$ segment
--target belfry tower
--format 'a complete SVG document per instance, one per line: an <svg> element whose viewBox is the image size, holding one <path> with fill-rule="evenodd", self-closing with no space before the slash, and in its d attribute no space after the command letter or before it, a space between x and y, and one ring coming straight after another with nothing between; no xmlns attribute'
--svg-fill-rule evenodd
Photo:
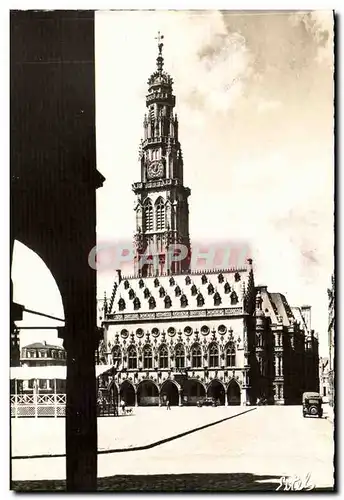
<svg viewBox="0 0 344 500"><path fill-rule="evenodd" d="M135 206L136 218L135 249L135 275L140 276L153 276L168 272L174 274L189 270L190 254L189 221L188 197L191 190L183 185L183 158L178 133L178 117L174 114L175 100L172 89L173 79L163 70L164 60L162 54L163 45L162 41L163 36L158 32L158 47L157 68L148 80L148 93L146 97L147 114L145 114L143 123L144 137L141 141L140 149L141 181L133 184L132 188L137 198ZM180 261L170 256L179 254L182 258L181 246L184 248L185 257Z"/></svg>

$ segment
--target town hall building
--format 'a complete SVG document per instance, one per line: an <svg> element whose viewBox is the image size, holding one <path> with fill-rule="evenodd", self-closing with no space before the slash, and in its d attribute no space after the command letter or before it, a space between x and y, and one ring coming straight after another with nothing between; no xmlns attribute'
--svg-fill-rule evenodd
<svg viewBox="0 0 344 500"><path fill-rule="evenodd" d="M135 209L136 219L134 276L123 276L118 270L110 300L104 299L104 337L100 344L99 358L102 363L114 365L112 388L114 399L123 399L126 405L162 405L168 398L171 405L195 405L203 397L212 397L221 405L255 405L260 398L271 404L299 404L304 390L318 390L316 378L307 366L318 366L318 341L314 331L307 327L302 308L295 315L283 294L269 292L266 286L255 286L252 259L239 267L196 271L191 269L191 249L189 229L189 204L190 189L184 185L183 175L184 167L177 116L174 112L176 100L172 90L173 80L163 69L162 43L159 37L157 67L148 80L147 109L143 124L143 137L140 150L140 180L132 185L136 198ZM175 258L177 247L187 249L183 259Z"/></svg>

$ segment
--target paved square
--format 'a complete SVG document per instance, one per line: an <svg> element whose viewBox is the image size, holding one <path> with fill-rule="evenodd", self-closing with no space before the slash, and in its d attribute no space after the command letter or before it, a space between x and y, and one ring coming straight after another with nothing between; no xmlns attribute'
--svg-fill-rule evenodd
<svg viewBox="0 0 344 500"><path fill-rule="evenodd" d="M274 490L278 487L280 477L297 475L304 481L309 474L311 484L320 489L333 488L333 455L334 451L333 426L327 419L303 418L301 407L259 407L252 411L186 436L146 450L104 454L99 455L98 464L99 488L104 490L157 491L219 491L263 489ZM18 480L65 479L65 458L48 458L44 459L12 460L13 480ZM196 410L209 412L211 409L178 408L162 416L160 426L165 427L173 418L187 421L196 417ZM160 409L142 409L142 416L137 415L136 420L139 431L145 435L152 430L158 419L152 415ZM21 483L21 488L47 489L52 487L51 483L37 482L32 484L28 483ZM152 423L150 427L144 427L148 420ZM57 483L57 487L63 488L65 483Z"/></svg>

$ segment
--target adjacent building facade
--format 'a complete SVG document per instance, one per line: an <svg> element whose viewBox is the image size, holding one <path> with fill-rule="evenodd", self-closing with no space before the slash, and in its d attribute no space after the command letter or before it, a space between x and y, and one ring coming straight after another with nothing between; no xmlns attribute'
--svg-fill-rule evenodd
<svg viewBox="0 0 344 500"><path fill-rule="evenodd" d="M329 356L329 372L328 376L329 380L329 402L331 406L334 406L335 396L335 336L335 279L333 274L331 280L331 287L328 291L328 334Z"/></svg>
<svg viewBox="0 0 344 500"><path fill-rule="evenodd" d="M66 366L67 354L63 347L48 344L45 342L37 342L24 346L21 350L20 362L23 367L61 366ZM56 391L59 392L65 392L65 386L66 388L65 380L58 380L54 381L49 379L39 379L38 381L32 379L32 380L22 381L22 391L32 392L34 389L38 389L42 393L48 393Z"/></svg>
<svg viewBox="0 0 344 500"><path fill-rule="evenodd" d="M260 398L271 404L299 404L303 390L318 390L318 342L305 317L310 310L306 308L300 316L295 315L283 294L269 293L266 286L255 286L252 260L237 268L196 271L190 269L191 246L189 233L188 198L191 192L183 183L183 160L178 129L178 117L174 114L175 100L172 89L173 79L163 71L162 42L158 46L157 69L148 80L147 113L144 119L140 158L141 180L132 185L136 197L135 274L124 278L118 270L110 300L104 299L104 338L100 345L99 358L104 364L113 364L116 368L112 383L113 397L124 399L127 405L160 405L168 398L172 405L196 404L199 399L206 396L215 398L222 405L255 405ZM183 259L174 259L177 246L184 251Z"/></svg>

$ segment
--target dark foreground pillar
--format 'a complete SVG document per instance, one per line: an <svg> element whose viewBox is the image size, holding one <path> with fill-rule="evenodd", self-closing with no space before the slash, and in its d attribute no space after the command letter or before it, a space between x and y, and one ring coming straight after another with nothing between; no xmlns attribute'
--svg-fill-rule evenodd
<svg viewBox="0 0 344 500"><path fill-rule="evenodd" d="M94 328L91 332L83 331L78 340L73 332L64 329L64 345L67 351L66 420L66 459L67 491L95 491L97 486L97 404L96 393Z"/></svg>

